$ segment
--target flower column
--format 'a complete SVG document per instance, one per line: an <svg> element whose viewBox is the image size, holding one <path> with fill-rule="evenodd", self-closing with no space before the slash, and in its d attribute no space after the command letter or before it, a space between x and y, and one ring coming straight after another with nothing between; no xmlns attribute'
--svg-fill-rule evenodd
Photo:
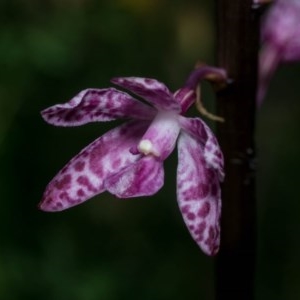
<svg viewBox="0 0 300 300"><path fill-rule="evenodd" d="M225 118L225 123L218 125L217 130L218 138L225 157L225 169L226 177L223 187L223 207L221 225L222 230L221 237L221 246L217 261L216 299L222 299L241 300L254 298L254 283L256 236L255 172L254 159L254 137L255 103L257 79L257 66L259 43L259 23L257 10L252 10L252 0L217 0L217 52L218 66L224 68L233 82L229 87L218 93L217 108L217 114Z"/></svg>

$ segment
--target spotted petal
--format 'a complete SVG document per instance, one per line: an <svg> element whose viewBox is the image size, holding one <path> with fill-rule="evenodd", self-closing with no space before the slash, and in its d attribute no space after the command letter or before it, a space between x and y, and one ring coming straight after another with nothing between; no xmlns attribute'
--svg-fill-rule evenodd
<svg viewBox="0 0 300 300"><path fill-rule="evenodd" d="M41 113L44 120L51 124L59 126L75 126L97 121L108 121L120 118L129 118L149 120L155 115L155 110L151 107L143 103L136 100L129 95L113 88L108 89L87 89L82 91L68 102L64 104L58 104L44 110Z"/></svg>
<svg viewBox="0 0 300 300"><path fill-rule="evenodd" d="M175 99L172 94L166 86L162 83L154 79L135 77L127 77L123 78L113 78L111 81L115 84L120 86L140 96L150 103L155 107L160 110L179 112L181 111L180 105Z"/></svg>
<svg viewBox="0 0 300 300"><path fill-rule="evenodd" d="M183 130L187 132L190 135L198 141L202 147L203 156L207 165L217 170L219 175L220 180L223 180L224 176L224 170L223 172L224 164L224 160L222 152L215 136L208 126L199 118L186 118L181 116L179 119L180 124Z"/></svg>
<svg viewBox="0 0 300 300"><path fill-rule="evenodd" d="M179 162L177 172L177 196L178 202L183 218L190 233L193 238L205 253L209 255L215 255L218 251L220 240L220 229L221 195L218 170L209 165L207 165L203 150L203 145L188 134L183 132L179 137L178 146L178 156Z"/></svg>
<svg viewBox="0 0 300 300"><path fill-rule="evenodd" d="M135 121L123 125L111 130L96 140L85 148L66 165L54 178L48 185L45 192L42 200L38 207L45 211L58 211L66 209L79 204L100 193L105 190L104 181L108 176L118 172L123 168L135 162L140 159L140 155L134 155L128 150L136 144L143 134L149 124L147 121Z"/></svg>
<svg viewBox="0 0 300 300"><path fill-rule="evenodd" d="M138 161L121 170L121 171L107 178L105 182L105 186L108 191L113 194L120 198L124 198L144 196L149 196L154 194L162 187L164 182L164 178L163 163L153 156L149 155L143 157Z"/></svg>

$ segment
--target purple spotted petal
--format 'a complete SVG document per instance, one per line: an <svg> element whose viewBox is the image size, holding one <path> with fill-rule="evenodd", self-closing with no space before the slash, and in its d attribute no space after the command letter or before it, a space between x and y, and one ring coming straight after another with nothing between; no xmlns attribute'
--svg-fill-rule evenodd
<svg viewBox="0 0 300 300"><path fill-rule="evenodd" d="M220 240L220 227L221 195L218 170L214 169L206 164L206 160L203 151L203 146L195 139L186 133L182 133L179 138L178 145L178 156L179 162L177 172L177 196L178 202L183 218L190 233L193 238L205 253L209 255L215 255L218 251Z"/></svg>
<svg viewBox="0 0 300 300"><path fill-rule="evenodd" d="M154 79L134 77L128 77L124 78L114 78L110 81L138 95L146 100L150 103L155 107L160 110L179 112L181 109L179 104L174 98L172 94L166 86L162 83Z"/></svg>
<svg viewBox="0 0 300 300"><path fill-rule="evenodd" d="M111 130L96 140L85 148L66 165L54 178L48 185L45 192L42 200L39 206L41 210L48 211L60 211L79 204L100 193L105 190L104 181L110 175L120 171L123 168L135 162L140 159L140 155L133 155L129 150L132 146L136 144L146 129L149 123L145 121L138 121L128 123Z"/></svg>
<svg viewBox="0 0 300 300"><path fill-rule="evenodd" d="M223 167L224 169L224 160L222 152L215 136L208 126L199 118L187 118L180 116L179 121L181 128L198 141L202 147L202 153L207 165L208 166L218 170L220 180L223 180L224 176Z"/></svg>
<svg viewBox="0 0 300 300"><path fill-rule="evenodd" d="M96 121L107 121L119 118L130 118L147 120L153 118L155 114L155 109L136 100L129 95L113 88L107 89L87 89L81 92L67 103L63 104L58 104L42 111L41 113L43 117L48 123L59 126L74 126Z"/></svg>
<svg viewBox="0 0 300 300"><path fill-rule="evenodd" d="M162 187L164 182L164 178L163 163L155 158L154 156L150 155L143 157L138 161L131 165L123 169L119 172L109 177L105 181L105 186L108 191L113 194L120 198L124 198L144 196L149 196L154 194Z"/></svg>

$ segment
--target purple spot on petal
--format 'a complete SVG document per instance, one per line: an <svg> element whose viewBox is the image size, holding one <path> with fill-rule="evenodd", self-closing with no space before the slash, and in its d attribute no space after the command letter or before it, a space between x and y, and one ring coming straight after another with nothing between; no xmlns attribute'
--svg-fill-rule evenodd
<svg viewBox="0 0 300 300"><path fill-rule="evenodd" d="M71 175L69 174L67 175L66 175L60 180L55 183L55 187L60 190L63 189L65 189L67 185L69 185L71 181Z"/></svg>
<svg viewBox="0 0 300 300"><path fill-rule="evenodd" d="M206 169L205 172L205 177L207 178L207 182L210 182L214 179L215 175L214 169L213 171L210 167L209 169Z"/></svg>
<svg viewBox="0 0 300 300"><path fill-rule="evenodd" d="M54 112L54 109L52 108L50 108L45 111L49 114L50 114Z"/></svg>
<svg viewBox="0 0 300 300"><path fill-rule="evenodd" d="M103 175L103 171L102 164L98 162L102 159L100 158L104 157L108 152L108 148L97 147L93 149L93 150L90 154L90 161L89 159L90 167L91 171L92 171L97 175L100 177L104 176Z"/></svg>
<svg viewBox="0 0 300 300"><path fill-rule="evenodd" d="M89 152L88 151L84 151L82 154L82 157L85 158L89 156Z"/></svg>
<svg viewBox="0 0 300 300"><path fill-rule="evenodd" d="M72 111L67 112L65 116L64 117L65 120L68 121L72 121L75 117L77 113L77 111L75 110L70 110Z"/></svg>
<svg viewBox="0 0 300 300"><path fill-rule="evenodd" d="M190 225L188 226L189 230L193 231L195 228L195 226L194 225Z"/></svg>
<svg viewBox="0 0 300 300"><path fill-rule="evenodd" d="M219 189L217 184L212 184L211 189L211 195L215 197L216 195L217 197L218 191Z"/></svg>
<svg viewBox="0 0 300 300"><path fill-rule="evenodd" d="M53 202L53 199L50 197L46 199L45 202L47 204L49 204Z"/></svg>
<svg viewBox="0 0 300 300"><path fill-rule="evenodd" d="M95 112L94 115L95 117L99 117L99 116L103 115L103 113L99 111Z"/></svg>
<svg viewBox="0 0 300 300"><path fill-rule="evenodd" d="M65 192L63 192L59 194L59 198L62 200L66 200L68 198L68 194Z"/></svg>
<svg viewBox="0 0 300 300"><path fill-rule="evenodd" d="M215 231L213 227L211 225L209 228L209 237L212 239L214 239L215 235Z"/></svg>
<svg viewBox="0 0 300 300"><path fill-rule="evenodd" d="M200 224L198 224L197 228L194 233L197 235L202 235L207 226L205 221L201 222Z"/></svg>
<svg viewBox="0 0 300 300"><path fill-rule="evenodd" d="M204 157L201 157L200 160L200 164L204 166L206 165L206 161Z"/></svg>
<svg viewBox="0 0 300 300"><path fill-rule="evenodd" d="M61 169L60 173L63 174L67 171L68 167L68 165L67 165L65 166L64 166L62 170Z"/></svg>
<svg viewBox="0 0 300 300"><path fill-rule="evenodd" d="M185 206L181 207L181 210L183 214L185 214L189 212L189 210L190 206L188 205L183 205Z"/></svg>
<svg viewBox="0 0 300 300"><path fill-rule="evenodd" d="M136 145L132 146L129 150L131 154L135 155L140 154L140 153Z"/></svg>
<svg viewBox="0 0 300 300"><path fill-rule="evenodd" d="M92 98L89 102L90 105L93 106L98 106L100 102L98 99Z"/></svg>
<svg viewBox="0 0 300 300"><path fill-rule="evenodd" d="M220 159L224 158L223 157L222 153L221 152L217 150L216 152L215 150L215 156L216 156Z"/></svg>
<svg viewBox="0 0 300 300"><path fill-rule="evenodd" d="M203 125L201 128L200 136L204 139L207 139L207 133ZM195 126L197 129L198 126L196 120L195 121Z"/></svg>
<svg viewBox="0 0 300 300"><path fill-rule="evenodd" d="M79 189L77 190L77 194L79 197L83 197L85 194L84 190L83 189Z"/></svg>
<svg viewBox="0 0 300 300"><path fill-rule="evenodd" d="M210 152L212 149L212 144L207 144L206 146L206 150Z"/></svg>
<svg viewBox="0 0 300 300"><path fill-rule="evenodd" d="M200 235L194 240L199 243L200 242L203 240L203 235Z"/></svg>
<svg viewBox="0 0 300 300"><path fill-rule="evenodd" d="M208 195L209 191L209 186L207 185L208 184L200 183L198 187L198 191L199 195L201 198L204 198Z"/></svg>
<svg viewBox="0 0 300 300"><path fill-rule="evenodd" d="M197 198L198 192L198 187L190 187L189 189L185 190L182 194L183 199L184 201L188 201L195 200Z"/></svg>
<svg viewBox="0 0 300 300"><path fill-rule="evenodd" d="M79 161L75 163L74 168L75 170L79 172L83 170L85 165L85 162L81 161Z"/></svg>
<svg viewBox="0 0 300 300"><path fill-rule="evenodd" d="M213 248L214 246L215 237L216 237L215 231L213 227L211 225L209 228L208 235L209 235L205 242L206 245L210 246L210 248Z"/></svg>
<svg viewBox="0 0 300 300"><path fill-rule="evenodd" d="M76 122L77 121L81 121L83 119L83 115L79 114L76 116L75 117Z"/></svg>
<svg viewBox="0 0 300 300"><path fill-rule="evenodd" d="M96 192L96 190L93 186L88 178L89 177L84 176L80 176L79 178L78 176L77 182L81 185L86 187L89 191Z"/></svg>
<svg viewBox="0 0 300 300"><path fill-rule="evenodd" d="M204 202L200 209L199 208L198 215L199 217L203 218L207 217L208 213L209 215L210 209L210 203L208 202Z"/></svg>
<svg viewBox="0 0 300 300"><path fill-rule="evenodd" d="M187 218L190 220L194 220L196 216L195 215L195 214L190 212L187 214Z"/></svg>

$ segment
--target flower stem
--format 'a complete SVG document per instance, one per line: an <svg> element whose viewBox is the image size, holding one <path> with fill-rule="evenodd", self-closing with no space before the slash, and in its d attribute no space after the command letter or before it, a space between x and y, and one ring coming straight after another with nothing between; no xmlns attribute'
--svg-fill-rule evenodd
<svg viewBox="0 0 300 300"><path fill-rule="evenodd" d="M255 188L255 153L254 136L256 101L258 53L259 43L259 17L256 10L252 10L252 0L217 0L217 54L218 66L225 69L233 82L228 87L217 93L217 114L223 116L227 122L217 124L217 135L225 157L225 169L226 177L223 184L222 193L223 204L221 224L221 247L216 263L216 299L247 300L254 299L254 283L256 252L256 211Z"/></svg>

